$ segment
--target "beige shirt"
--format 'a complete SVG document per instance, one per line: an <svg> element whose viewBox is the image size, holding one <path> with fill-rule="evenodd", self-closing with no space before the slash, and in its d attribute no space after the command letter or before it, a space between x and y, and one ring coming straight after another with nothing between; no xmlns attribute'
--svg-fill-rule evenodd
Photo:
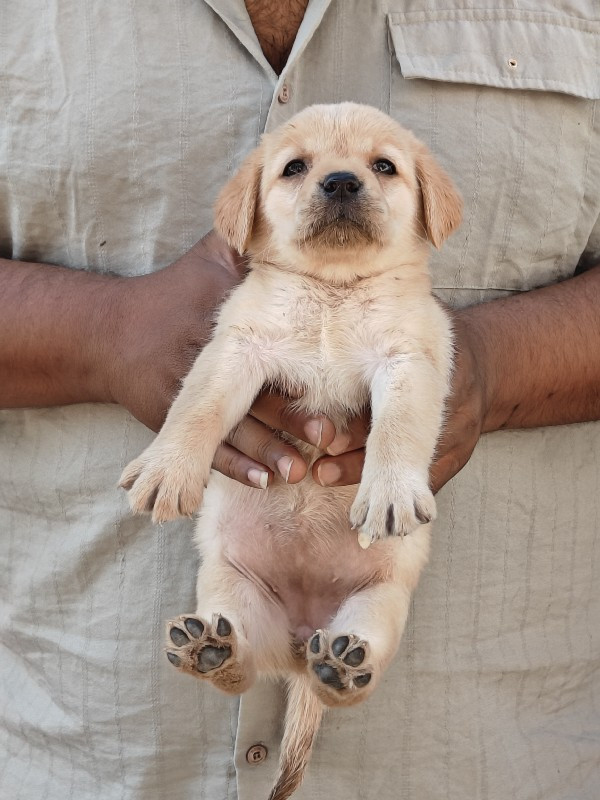
<svg viewBox="0 0 600 800"><path fill-rule="evenodd" d="M0 4L0 244L1 255L131 275L156 270L177 258L211 227L211 208L217 192L261 135L309 103L354 100L374 104L397 118L427 142L465 195L465 223L431 263L438 293L457 306L555 282L600 259L600 11L597 0L480 0L476 4L447 0L311 0L286 69L276 77L260 50L242 0L80 0L6 0ZM121 468L150 441L151 433L119 407L84 406L0 412L0 512L1 604L0 795L18 800L250 800L266 798L275 770L281 729L282 691L275 685L260 685L240 700L231 700L171 669L162 651L164 620L194 607L195 558L189 521L153 528L146 519L132 518L116 484ZM417 591L401 650L376 694L363 706L327 714L299 800L510 800L596 800L600 795L600 423L494 434L483 437L467 467L440 493L432 557ZM245 754L257 743L268 749L267 758L250 765Z"/></svg>

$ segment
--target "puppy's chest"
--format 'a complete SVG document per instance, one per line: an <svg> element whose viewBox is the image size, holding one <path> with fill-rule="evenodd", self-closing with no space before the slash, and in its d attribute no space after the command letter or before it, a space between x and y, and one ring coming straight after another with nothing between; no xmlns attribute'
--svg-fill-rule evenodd
<svg viewBox="0 0 600 800"><path fill-rule="evenodd" d="M282 348L284 382L296 382L307 406L313 399L323 411L325 402L352 408L364 402L370 376L382 354L382 340L381 331L383 320L377 318L377 312L370 298L359 294L355 297L346 295L339 298L304 296L286 310L288 335Z"/></svg>

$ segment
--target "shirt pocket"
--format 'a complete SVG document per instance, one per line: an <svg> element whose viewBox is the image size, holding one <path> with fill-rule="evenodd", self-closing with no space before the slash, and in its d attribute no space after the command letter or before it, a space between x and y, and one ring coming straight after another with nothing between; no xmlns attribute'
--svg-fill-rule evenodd
<svg viewBox="0 0 600 800"><path fill-rule="evenodd" d="M427 143L460 188L465 202L463 225L431 263L436 287L452 291L470 289L489 297L501 292L526 290L573 275L599 213L600 157L600 134L596 102L600 98L599 23L556 13L503 10L452 11L391 13L388 17L390 48L390 113Z"/></svg>

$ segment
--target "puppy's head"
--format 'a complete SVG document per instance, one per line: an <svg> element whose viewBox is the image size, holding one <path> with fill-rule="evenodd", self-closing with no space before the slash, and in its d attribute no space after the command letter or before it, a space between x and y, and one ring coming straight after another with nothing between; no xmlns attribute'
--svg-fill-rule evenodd
<svg viewBox="0 0 600 800"><path fill-rule="evenodd" d="M373 108L350 103L306 108L277 130L264 136L259 147L250 154L234 178L226 185L217 201L215 227L228 243L241 252L248 251L254 258L338 282L345 282L411 260L427 239L437 248L461 221L461 200L450 181L423 144L391 118Z"/></svg>

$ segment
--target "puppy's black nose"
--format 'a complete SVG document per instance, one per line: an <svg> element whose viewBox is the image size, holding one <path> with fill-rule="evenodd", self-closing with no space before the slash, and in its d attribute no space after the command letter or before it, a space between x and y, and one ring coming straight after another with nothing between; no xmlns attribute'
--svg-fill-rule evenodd
<svg viewBox="0 0 600 800"><path fill-rule="evenodd" d="M324 192L328 197L342 199L345 197L356 195L362 185L361 181L357 177L356 175L350 172L335 172L326 176L321 184Z"/></svg>

